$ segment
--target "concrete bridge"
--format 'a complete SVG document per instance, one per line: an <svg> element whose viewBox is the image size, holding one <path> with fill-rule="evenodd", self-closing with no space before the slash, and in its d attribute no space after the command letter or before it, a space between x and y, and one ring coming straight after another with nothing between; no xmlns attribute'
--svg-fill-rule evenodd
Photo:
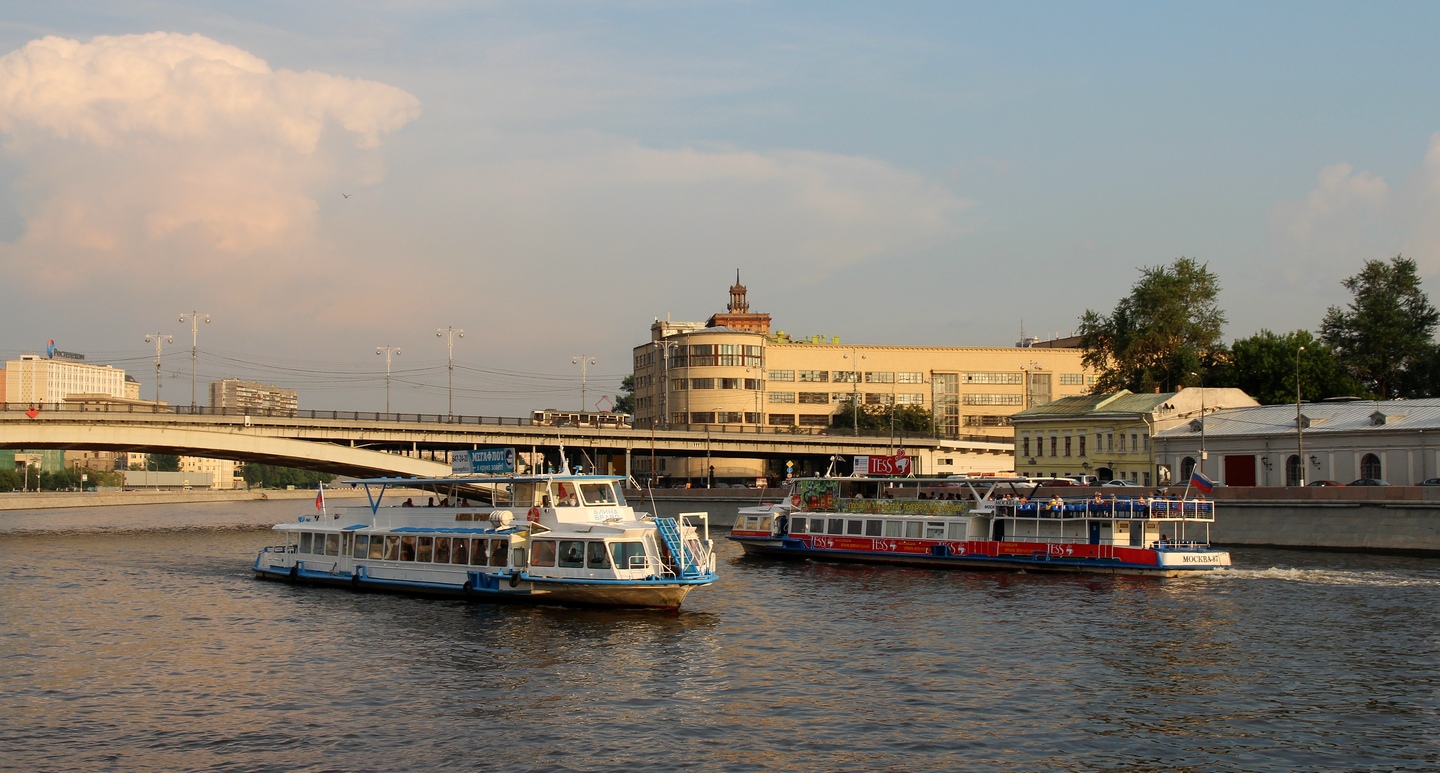
<svg viewBox="0 0 1440 773"><path fill-rule="evenodd" d="M591 461L624 459L615 468L629 475L634 455L795 460L823 470L831 455L887 455L897 445L919 459L934 451L1006 457L1014 450L1010 440L982 438L956 440L909 438L873 437L764 431L733 425L698 431L532 426L530 419L334 411L298 411L269 415L203 407L97 404L34 407L11 403L0 408L0 448L102 450L173 454L249 461L355 476L396 475L432 476L449 474L449 451L499 446L551 452L563 445L572 464L586 455Z"/></svg>

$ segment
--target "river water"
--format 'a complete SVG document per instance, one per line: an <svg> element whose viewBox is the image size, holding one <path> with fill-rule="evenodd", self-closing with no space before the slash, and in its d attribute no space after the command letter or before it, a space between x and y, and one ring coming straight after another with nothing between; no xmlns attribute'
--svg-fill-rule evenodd
<svg viewBox="0 0 1440 773"><path fill-rule="evenodd" d="M1440 560L1263 550L1234 550L1236 569L1205 577L1173 580L873 568L746 559L721 539L721 582L693 593L681 613L566 610L428 600L255 581L247 571L257 549L270 541L264 525L294 518L306 503L244 503L0 513L0 770L440 771L749 770L880 771L1432 771L1440 768L1437 704Z"/></svg>

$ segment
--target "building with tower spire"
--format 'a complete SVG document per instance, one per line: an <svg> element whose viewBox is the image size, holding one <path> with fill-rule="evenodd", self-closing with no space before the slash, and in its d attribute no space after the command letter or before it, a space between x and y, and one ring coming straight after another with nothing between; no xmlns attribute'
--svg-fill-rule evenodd
<svg viewBox="0 0 1440 773"><path fill-rule="evenodd" d="M735 284L730 287L730 300L727 306L727 312L713 315L706 322L706 328L725 328L768 335L770 331L771 316L767 313L750 314L747 296L747 288L740 283L740 274L737 268Z"/></svg>

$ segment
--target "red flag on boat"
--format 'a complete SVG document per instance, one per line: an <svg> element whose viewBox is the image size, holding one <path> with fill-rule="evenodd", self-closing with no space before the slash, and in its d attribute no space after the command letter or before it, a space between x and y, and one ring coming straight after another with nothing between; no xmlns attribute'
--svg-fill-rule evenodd
<svg viewBox="0 0 1440 773"><path fill-rule="evenodd" d="M315 501L315 505L316 509L324 510L324 504L323 485L317 489L317 497Z"/></svg>
<svg viewBox="0 0 1440 773"><path fill-rule="evenodd" d="M1190 485L1195 488L1206 494L1212 493L1214 483L1198 470L1193 470L1190 481Z"/></svg>

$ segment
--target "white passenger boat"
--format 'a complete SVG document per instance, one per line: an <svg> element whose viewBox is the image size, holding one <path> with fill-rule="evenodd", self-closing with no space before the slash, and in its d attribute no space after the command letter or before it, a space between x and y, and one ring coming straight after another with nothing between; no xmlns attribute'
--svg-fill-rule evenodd
<svg viewBox="0 0 1440 773"><path fill-rule="evenodd" d="M621 476L551 475L416 479L386 478L353 481L367 490L367 505L337 508L324 507L323 489L317 502L320 512L274 526L284 541L260 550L253 567L256 577L300 583L501 601L588 606L678 608L690 590L716 581L715 558L706 513L683 514L679 520L637 512L624 501ZM423 489L437 494L416 506L413 496L401 502L381 503L390 488Z"/></svg>
<svg viewBox="0 0 1440 773"><path fill-rule="evenodd" d="M1034 484L1025 479L979 478L819 478L794 480L784 503L741 509L729 537L748 553L791 558L936 567L1173 576L1231 566L1229 553L1209 546L1209 526L1214 520L1214 502L1175 497L1121 499L1097 493L1084 498L1029 500Z"/></svg>

